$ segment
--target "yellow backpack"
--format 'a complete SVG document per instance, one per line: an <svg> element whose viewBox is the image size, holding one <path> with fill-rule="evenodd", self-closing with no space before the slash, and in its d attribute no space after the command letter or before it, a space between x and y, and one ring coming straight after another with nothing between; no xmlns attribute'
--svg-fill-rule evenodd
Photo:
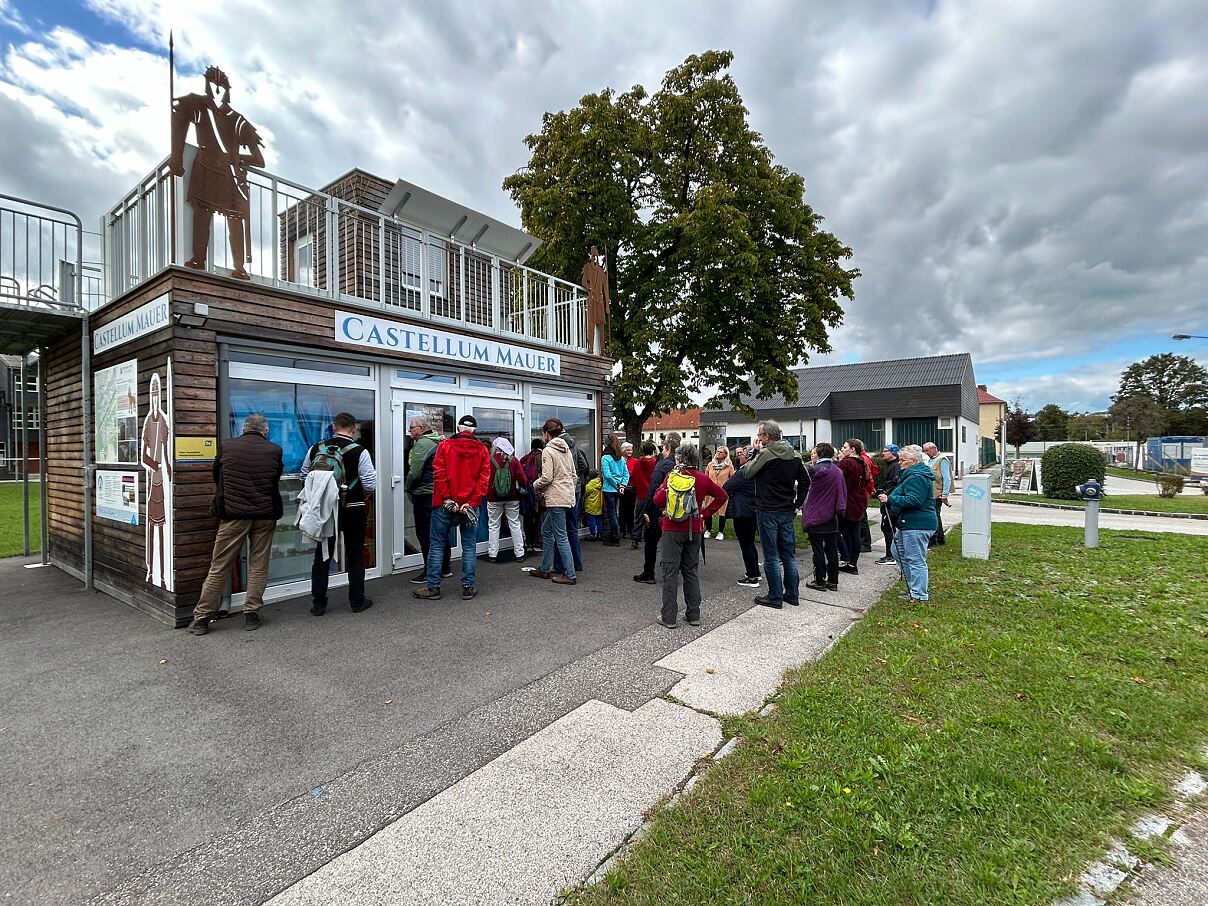
<svg viewBox="0 0 1208 906"><path fill-rule="evenodd" d="M696 477L684 472L680 466L668 474L667 483L667 499L664 514L670 521L678 523L687 521L689 525L689 537L691 537L691 519L700 513L695 491Z"/></svg>

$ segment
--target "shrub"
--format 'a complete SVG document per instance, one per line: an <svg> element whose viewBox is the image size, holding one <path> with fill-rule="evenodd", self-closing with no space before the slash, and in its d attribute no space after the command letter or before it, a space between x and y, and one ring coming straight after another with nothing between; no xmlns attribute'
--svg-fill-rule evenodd
<svg viewBox="0 0 1208 906"><path fill-rule="evenodd" d="M1158 490L1158 496L1162 498L1173 498L1181 494L1185 482L1183 476L1178 474L1158 474L1155 479Z"/></svg>
<svg viewBox="0 0 1208 906"><path fill-rule="evenodd" d="M886 463L883 452L879 451L871 456L872 462L875 469L878 473L874 481L875 486L879 489L883 486Z"/></svg>
<svg viewBox="0 0 1208 906"><path fill-rule="evenodd" d="M1076 486L1092 479L1103 482L1105 478L1106 463L1102 454L1095 448L1086 444L1068 443L1052 447L1045 451L1041 460L1041 470L1042 490L1045 497L1056 499L1079 499Z"/></svg>

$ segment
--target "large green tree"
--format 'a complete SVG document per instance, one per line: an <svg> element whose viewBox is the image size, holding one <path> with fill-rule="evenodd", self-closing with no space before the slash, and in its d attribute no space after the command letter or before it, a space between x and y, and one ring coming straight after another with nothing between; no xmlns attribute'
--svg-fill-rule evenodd
<svg viewBox="0 0 1208 906"><path fill-rule="evenodd" d="M998 440L1016 448L1016 458L1020 457L1020 448L1035 439L1037 435L1036 425L1023 409L1021 403L1017 400L1012 409L1008 411L1005 419L1000 419L997 428Z"/></svg>
<svg viewBox="0 0 1208 906"><path fill-rule="evenodd" d="M822 218L804 201L804 178L777 164L760 135L751 129L739 91L728 71L733 54L710 50L667 72L660 90L650 95L639 85L619 95L610 89L585 96L573 110L544 114L541 131L525 138L531 153L529 165L503 182L520 208L525 228L546 241L533 258L534 265L578 283L589 246L598 245L608 258L611 304L610 354L622 364L613 384L614 417L635 440L646 417L688 403L691 393L714 387L713 401L738 406L743 395L796 397L797 383L790 367L806 361L811 351L829 352L828 330L841 322L840 296L852 298L852 282L859 271L844 266L852 251L819 226Z"/></svg>
<svg viewBox="0 0 1208 906"><path fill-rule="evenodd" d="M1165 410L1183 410L1191 407L1208 405L1208 370L1189 357L1167 353L1155 355L1132 365L1122 373L1120 387L1115 399L1120 399L1141 395L1149 397Z"/></svg>
<svg viewBox="0 0 1208 906"><path fill-rule="evenodd" d="M1033 419L1038 433L1038 439L1044 441L1064 440L1068 439L1068 423L1071 415L1056 404L1047 404L1037 411Z"/></svg>

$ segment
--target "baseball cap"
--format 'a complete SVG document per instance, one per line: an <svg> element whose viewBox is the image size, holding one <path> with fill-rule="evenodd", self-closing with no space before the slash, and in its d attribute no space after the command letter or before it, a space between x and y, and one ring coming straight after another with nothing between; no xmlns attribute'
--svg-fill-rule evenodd
<svg viewBox="0 0 1208 906"><path fill-rule="evenodd" d="M461 417L458 422L458 427L467 427L476 429L477 425L476 419L471 415L468 414Z"/></svg>
<svg viewBox="0 0 1208 906"><path fill-rule="evenodd" d="M884 446L884 449L890 452L895 455L898 455L900 448L897 444L889 443Z"/></svg>

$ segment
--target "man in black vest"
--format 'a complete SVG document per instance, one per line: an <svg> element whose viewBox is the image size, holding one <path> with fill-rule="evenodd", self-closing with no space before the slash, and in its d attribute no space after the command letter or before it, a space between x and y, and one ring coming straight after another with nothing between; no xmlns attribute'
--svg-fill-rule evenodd
<svg viewBox="0 0 1208 906"><path fill-rule="evenodd" d="M341 494L338 522L344 541L350 607L355 614L369 609L374 602L364 594L364 545L367 522L367 507L377 485L377 476L370 453L356 439L358 424L353 415L343 411L333 419L333 437L311 447L300 472L305 477L320 446L334 445L347 450L342 456L348 490ZM330 564L321 541L316 547L312 570L312 614L320 617L326 610Z"/></svg>
<svg viewBox="0 0 1208 906"><path fill-rule="evenodd" d="M267 581L272 539L276 523L284 512L278 484L283 471L282 448L267 440L268 424L261 414L251 414L244 421L242 435L225 442L212 468L216 491L211 511L220 521L209 570L190 630L193 635L205 635L218 608L232 566L241 551L244 540L250 538L250 550L247 569L247 593L244 608L246 630L257 630L262 623L259 611Z"/></svg>

